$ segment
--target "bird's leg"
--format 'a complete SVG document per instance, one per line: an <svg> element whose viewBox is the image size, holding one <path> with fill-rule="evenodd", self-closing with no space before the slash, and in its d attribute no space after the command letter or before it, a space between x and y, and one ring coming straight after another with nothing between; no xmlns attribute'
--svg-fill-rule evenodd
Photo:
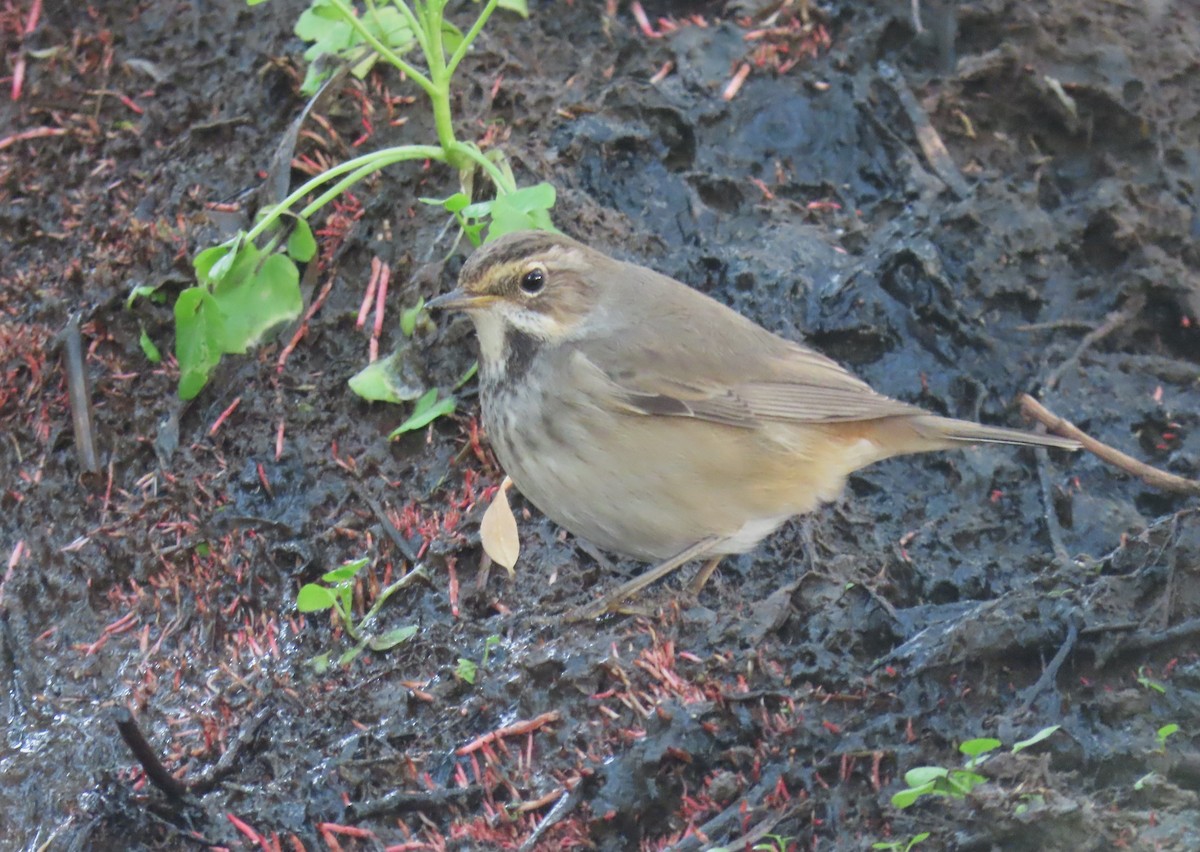
<svg viewBox="0 0 1200 852"><path fill-rule="evenodd" d="M677 569L687 562L706 555L725 540L721 537L709 537L702 540L671 557L615 589L594 603L582 606L567 614L566 619L573 622L594 619L612 610L623 601L642 590L647 586ZM707 564L701 573L712 573Z"/></svg>
<svg viewBox="0 0 1200 852"><path fill-rule="evenodd" d="M688 587L689 592L693 595L698 595L719 565L723 558L723 555L717 555L709 558L694 577Z"/></svg>

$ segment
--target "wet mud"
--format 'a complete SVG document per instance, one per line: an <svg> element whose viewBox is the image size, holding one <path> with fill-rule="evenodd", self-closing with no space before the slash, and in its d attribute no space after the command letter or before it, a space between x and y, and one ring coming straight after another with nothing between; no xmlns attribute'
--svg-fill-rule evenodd
<svg viewBox="0 0 1200 852"><path fill-rule="evenodd" d="M416 200L454 191L453 175L417 165L397 167L362 186L327 226L308 298L333 285L282 371L275 368L291 329L250 356L228 359L194 403L176 400L176 368L147 362L138 336L172 350L171 298L191 281L190 254L237 228L303 102L294 3L80 6L47 0L34 32L22 34L30 3L0 11L6 90L20 58L23 92L0 107L0 571L0 847L18 849L340 848L345 849L860 849L930 833L918 849L1200 849L1200 510L1195 498L1158 490L1096 458L1000 447L888 461L853 476L844 499L790 524L752 553L726 562L697 601L680 593L686 576L662 582L637 601L645 613L564 626L561 615L637 569L567 538L515 496L523 548L515 579L481 568L478 521L501 472L490 457L470 385L455 416L388 444L404 409L361 402L345 383L367 360L367 335L354 324L374 256L393 269L384 347L400 345L399 310L449 287L462 260L436 212ZM1027 392L1102 441L1180 477L1200 478L1200 14L1188 3L923 4L919 32L909 3L812 4L807 23L796 8L647 2L648 35L627 4L534 2L529 22L498 14L463 67L457 109L464 138L499 137L521 181L556 184L555 221L573 236L686 281L780 333L815 345L888 394L946 414L1019 427L1016 397ZM362 555L371 559L355 598L362 613L381 588L420 565L427 574L384 605L379 629L418 626L413 640L319 674L308 661L354 644L330 617L296 612L299 585ZM385 108L382 96L414 93L383 73L336 93L294 153L335 163L358 152L364 104L375 112L367 148L431 138L423 103ZM467 322L438 319L407 345L412 383L449 389L475 357ZM963 797L926 797L904 810L890 803L914 767L963 768L959 743L987 736L1004 744L974 770L988 780ZM97 439L95 471L78 455L59 333L77 315ZM130 719L182 790L164 792L126 745ZM134 286L158 286L168 299L124 304ZM1012 746L1055 724L1058 732L1015 754Z"/></svg>

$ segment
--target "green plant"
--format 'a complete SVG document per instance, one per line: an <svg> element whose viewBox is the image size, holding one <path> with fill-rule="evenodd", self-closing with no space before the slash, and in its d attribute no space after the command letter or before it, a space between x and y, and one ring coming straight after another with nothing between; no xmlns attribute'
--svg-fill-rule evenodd
<svg viewBox="0 0 1200 852"><path fill-rule="evenodd" d="M1150 674L1150 669L1146 666L1140 666L1135 680L1144 688L1162 694L1166 694L1166 687L1160 682L1152 678Z"/></svg>
<svg viewBox="0 0 1200 852"><path fill-rule="evenodd" d="M958 750L968 757L962 769L958 769L930 766L917 767L906 772L903 778L908 787L892 796L891 802L894 806L902 809L910 806L924 796L944 796L952 798L964 798L977 786L988 781L987 777L975 772L1002 743L994 738L978 738L963 742ZM1033 736L1014 745L1010 752L1016 753L1046 739L1062 727L1056 725L1042 729Z"/></svg>
<svg viewBox="0 0 1200 852"><path fill-rule="evenodd" d="M895 852L909 852L912 848L930 837L930 832L925 831L915 835L907 840L893 841L884 841L873 843L871 849L888 850L892 850Z"/></svg>
<svg viewBox="0 0 1200 852"><path fill-rule="evenodd" d="M1180 726L1174 723L1170 723L1159 728L1156 732L1156 737L1159 746L1159 750L1165 752L1167 739L1180 730Z"/></svg>
<svg viewBox="0 0 1200 852"><path fill-rule="evenodd" d="M305 182L279 203L261 210L254 225L222 244L202 250L193 261L198 284L181 292L175 304L176 354L181 373L178 395L187 400L199 394L223 355L245 353L276 325L296 319L303 308L297 265L313 259L317 248L307 221L338 195L380 169L402 161L425 160L444 164L458 174L462 191L439 203L463 224L473 242L519 228L554 229L548 212L554 203L554 189L548 183L520 189L503 153L495 148L486 153L476 144L456 138L451 115L451 83L457 68L497 6L527 14L525 0L487 0L466 34L445 19L446 0L367 0L360 16L350 0L314 0L297 22L297 34L311 44L305 55L313 61L304 86L311 91L328 72L320 57L330 56L353 63L353 71L363 76L380 58L400 71L426 94L434 117L436 144L410 144L383 149L337 165ZM495 196L493 200L470 204L476 173L490 180ZM424 71L404 58L416 49L423 59ZM319 192L307 205L301 202ZM265 1L246 0L251 6Z"/></svg>
<svg viewBox="0 0 1200 852"><path fill-rule="evenodd" d="M475 683L478 667L474 662L467 658L460 657L457 661L454 673L455 677L471 685Z"/></svg>
<svg viewBox="0 0 1200 852"><path fill-rule="evenodd" d="M365 626L371 624L388 598L397 591L412 583L416 578L425 576L424 567L418 567L379 592L377 598L362 619L356 624L353 611L354 588L358 574L370 562L366 557L346 563L323 575L320 583L309 583L300 588L297 598L297 608L304 613L333 610L341 622L345 631L357 644L345 652L337 660L338 665L348 665L366 648L379 652L388 650L412 637L417 631L417 626L413 625L392 629L377 635L367 633ZM319 672L328 668L330 661L329 652L313 658L310 662Z"/></svg>
<svg viewBox="0 0 1200 852"><path fill-rule="evenodd" d="M503 640L497 635L490 635L485 641L485 650L481 661L478 665L468 658L462 657L457 659L454 676L468 684L474 685L479 669L486 669L491 650Z"/></svg>

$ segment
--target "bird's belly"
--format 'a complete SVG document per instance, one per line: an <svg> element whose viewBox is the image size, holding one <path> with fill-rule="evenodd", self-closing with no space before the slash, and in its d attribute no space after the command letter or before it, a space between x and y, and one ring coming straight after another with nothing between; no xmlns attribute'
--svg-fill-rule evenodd
<svg viewBox="0 0 1200 852"><path fill-rule="evenodd" d="M665 559L709 536L725 539L717 552L745 553L792 515L807 511L839 494L849 471L835 461L805 456L806 442L829 441L825 434L790 431L784 444L763 432L679 418L646 417L602 410L583 401L556 397L551 403L525 388L503 391L493 388L483 398L485 426L501 464L524 496L559 525L601 547L648 561Z"/></svg>

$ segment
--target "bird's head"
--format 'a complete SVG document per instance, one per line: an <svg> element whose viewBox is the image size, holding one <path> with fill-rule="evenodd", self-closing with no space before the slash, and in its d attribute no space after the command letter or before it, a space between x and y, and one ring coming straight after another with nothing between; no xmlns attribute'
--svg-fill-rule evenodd
<svg viewBox="0 0 1200 852"><path fill-rule="evenodd" d="M428 302L429 308L465 311L477 320L484 315L492 315L521 332L541 340L554 341L570 336L595 303L594 283L598 266L609 259L565 235L541 231L522 231L507 234L477 249L462 268L457 288Z"/></svg>
<svg viewBox="0 0 1200 852"><path fill-rule="evenodd" d="M607 257L562 234L539 231L521 231L507 234L476 249L461 270L457 288L428 302L430 309L462 310L471 316L477 329L485 368L503 359L516 338L527 344L557 345L581 333L598 300L597 282L603 280L605 264L615 263Z"/></svg>

